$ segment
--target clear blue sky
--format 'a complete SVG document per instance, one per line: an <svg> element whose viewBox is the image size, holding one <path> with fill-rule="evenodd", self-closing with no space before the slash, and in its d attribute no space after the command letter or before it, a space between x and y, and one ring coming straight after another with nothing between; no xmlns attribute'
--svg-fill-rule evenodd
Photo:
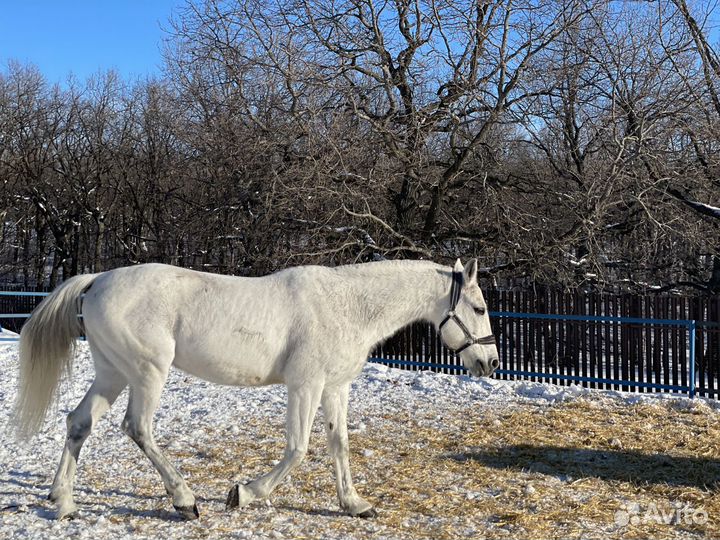
<svg viewBox="0 0 720 540"><path fill-rule="evenodd" d="M161 26L168 28L168 20L174 9L185 5L184 0L0 0L0 71L5 69L9 60L35 64L50 82L64 82L70 71L81 80L102 70L116 69L122 78L136 78L159 73L162 62L160 48L163 35Z"/></svg>

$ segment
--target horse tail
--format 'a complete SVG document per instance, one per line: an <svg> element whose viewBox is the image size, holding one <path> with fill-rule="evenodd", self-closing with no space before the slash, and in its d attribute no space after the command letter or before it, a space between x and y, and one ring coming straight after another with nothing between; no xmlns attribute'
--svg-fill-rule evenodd
<svg viewBox="0 0 720 540"><path fill-rule="evenodd" d="M40 430L48 410L54 399L60 380L70 374L75 350L75 338L83 335L83 326L78 316L81 296L90 286L98 274L87 274L74 277L66 281L42 301L35 309L21 330L19 348L19 388L14 408L13 421L18 439L28 439Z"/></svg>

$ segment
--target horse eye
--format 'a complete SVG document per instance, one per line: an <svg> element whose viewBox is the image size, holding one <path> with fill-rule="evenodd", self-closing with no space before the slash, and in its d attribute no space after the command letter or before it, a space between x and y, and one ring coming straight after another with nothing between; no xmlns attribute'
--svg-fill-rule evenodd
<svg viewBox="0 0 720 540"><path fill-rule="evenodd" d="M477 315L484 315L486 311L485 308L481 307L475 307L474 310Z"/></svg>

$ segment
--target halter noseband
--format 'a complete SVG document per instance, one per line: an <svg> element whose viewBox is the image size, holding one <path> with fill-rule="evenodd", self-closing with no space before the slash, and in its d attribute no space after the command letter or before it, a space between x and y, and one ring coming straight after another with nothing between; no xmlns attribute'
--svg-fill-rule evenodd
<svg viewBox="0 0 720 540"><path fill-rule="evenodd" d="M451 299L450 308L445 317L438 327L438 332L441 336L443 326L452 320L461 329L465 336L466 341L460 348L454 349L446 345L449 349L453 350L457 354L474 345L495 345L496 343L493 333L487 336L476 338L463 322L459 318L455 311L460 299L463 282L463 276L461 272L453 271L452 278L452 282L450 295Z"/></svg>

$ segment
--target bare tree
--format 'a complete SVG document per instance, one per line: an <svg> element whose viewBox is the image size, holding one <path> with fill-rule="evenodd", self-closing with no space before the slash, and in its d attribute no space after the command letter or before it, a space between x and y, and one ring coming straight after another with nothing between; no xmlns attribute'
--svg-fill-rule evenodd
<svg viewBox="0 0 720 540"><path fill-rule="evenodd" d="M3 217L0 251L4 272L21 268L20 278L28 283L55 282L74 273L139 262L160 261L221 272L253 274L303 262L336 263L394 257L450 258L478 254L488 275L513 282L658 290L687 285L705 293L718 290L720 267L717 240L719 59L708 38L708 6L671 0L648 3L631 2L496 0L321 0L278 3L202 0L186 3L171 23L166 44L166 70L163 78L127 84L111 73L50 88L35 69L14 64L0 75L0 213Z"/></svg>

